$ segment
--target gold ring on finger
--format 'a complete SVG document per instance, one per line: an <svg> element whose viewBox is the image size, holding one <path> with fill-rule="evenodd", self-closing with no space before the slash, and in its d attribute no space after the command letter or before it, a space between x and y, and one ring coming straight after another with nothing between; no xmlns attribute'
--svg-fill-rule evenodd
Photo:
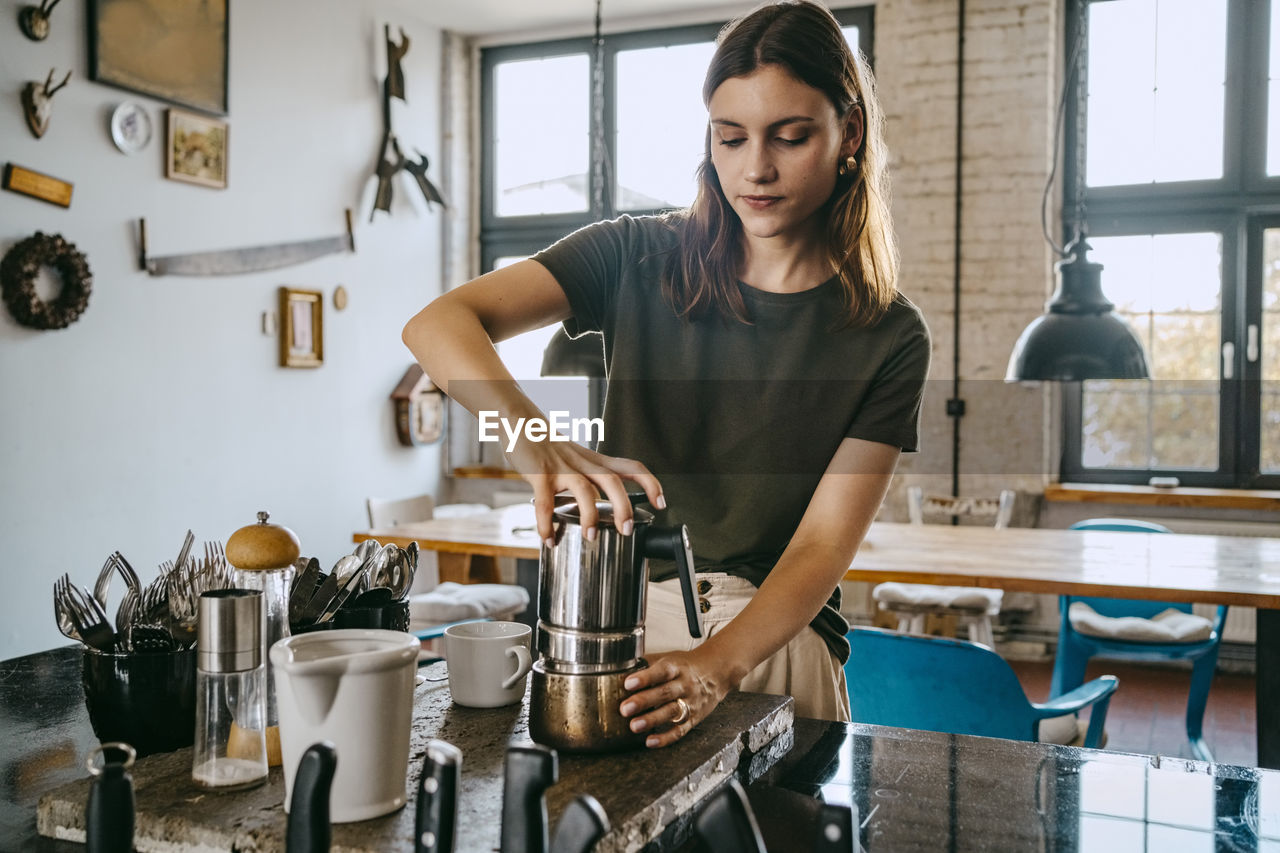
<svg viewBox="0 0 1280 853"><path fill-rule="evenodd" d="M674 701L679 708L679 712L676 717L672 719L672 723L677 725L686 722L690 716L690 708L686 701L682 698L676 698Z"/></svg>

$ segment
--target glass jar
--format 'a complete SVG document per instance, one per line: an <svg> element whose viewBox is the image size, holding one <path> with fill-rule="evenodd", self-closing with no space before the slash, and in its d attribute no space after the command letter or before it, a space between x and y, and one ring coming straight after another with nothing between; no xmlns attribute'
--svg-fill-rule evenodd
<svg viewBox="0 0 1280 853"><path fill-rule="evenodd" d="M192 764L192 779L199 787L224 791L238 790L259 785L267 779L266 669L263 658L263 598L260 590L226 589L205 592L200 597L197 642L196 699L196 725Z"/></svg>
<svg viewBox="0 0 1280 853"><path fill-rule="evenodd" d="M282 568L261 570L237 569L233 572L233 581L236 587L260 592L265 613L263 656L267 666L267 720L269 726L278 726L278 712L276 703L274 685L268 651L278 641L290 635L288 612L288 600L294 574L293 565Z"/></svg>

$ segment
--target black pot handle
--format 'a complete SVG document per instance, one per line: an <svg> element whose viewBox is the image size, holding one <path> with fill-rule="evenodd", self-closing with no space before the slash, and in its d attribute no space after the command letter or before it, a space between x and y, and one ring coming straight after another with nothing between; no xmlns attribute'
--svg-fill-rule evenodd
<svg viewBox="0 0 1280 853"><path fill-rule="evenodd" d="M295 773L286 830L286 853L326 853L330 850L332 835L330 816L330 795L337 762L336 747L328 740L312 744L302 755Z"/></svg>
<svg viewBox="0 0 1280 853"><path fill-rule="evenodd" d="M767 853L756 819L743 789L736 779L730 778L729 782L711 797L695 818L695 831L712 853Z"/></svg>
<svg viewBox="0 0 1280 853"><path fill-rule="evenodd" d="M606 812L595 798L586 794L580 794L565 809L556 826L551 846L551 853L591 853L598 841L610 831L610 825Z"/></svg>
<svg viewBox="0 0 1280 853"><path fill-rule="evenodd" d="M694 562L687 527L682 525L672 528L650 527L644 536L643 554L649 558L673 560L676 564L684 602L687 622L691 637L698 638L703 637L703 627L694 585Z"/></svg>
<svg viewBox="0 0 1280 853"><path fill-rule="evenodd" d="M110 742L102 745L90 754L87 765L94 778L90 787L86 810L86 845L88 853L132 853L135 827L135 800L133 782L129 769L134 763L136 752L128 743ZM101 757L101 766L94 760Z"/></svg>
<svg viewBox="0 0 1280 853"><path fill-rule="evenodd" d="M833 804L823 804L820 811L813 849L814 853L855 853L860 849L856 826L857 822L853 807Z"/></svg>
<svg viewBox="0 0 1280 853"><path fill-rule="evenodd" d="M511 746L506 753L500 844L500 853L548 853L548 819L544 791L558 780L558 757L556 751L543 745Z"/></svg>
<svg viewBox="0 0 1280 853"><path fill-rule="evenodd" d="M454 850L457 813L457 793L460 788L462 753L457 747L443 740L433 739L428 742L416 799L415 844L417 853L450 853Z"/></svg>

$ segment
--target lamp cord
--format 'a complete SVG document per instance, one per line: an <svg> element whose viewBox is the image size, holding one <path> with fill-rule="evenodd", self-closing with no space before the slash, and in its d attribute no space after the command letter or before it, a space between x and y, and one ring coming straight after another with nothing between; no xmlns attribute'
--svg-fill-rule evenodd
<svg viewBox="0 0 1280 853"><path fill-rule="evenodd" d="M1063 84L1054 126L1052 163L1042 196L1041 213L1042 232L1049 245L1059 257L1066 257L1068 252L1065 246L1060 246L1050 233L1048 222L1048 203L1057 173L1067 101L1074 80L1077 86L1076 99L1076 154L1073 223L1073 233L1076 238L1084 233L1085 210L1084 201L1084 175L1085 159L1084 146L1078 143L1083 131L1085 116L1085 58L1082 50L1086 37L1085 16L1087 12L1087 0L1081 0L1077 20L1075 39L1067 65L1067 74Z"/></svg>
<svg viewBox="0 0 1280 853"><path fill-rule="evenodd" d="M958 0L957 8L956 123L955 148L953 272L952 392L945 409L952 420L952 472L951 493L954 498L960 494L961 420L965 412L965 405L960 393L961 352L960 348L961 328L962 218L963 208L963 160L964 82L966 7L965 0ZM958 517L952 517L952 524L958 524Z"/></svg>

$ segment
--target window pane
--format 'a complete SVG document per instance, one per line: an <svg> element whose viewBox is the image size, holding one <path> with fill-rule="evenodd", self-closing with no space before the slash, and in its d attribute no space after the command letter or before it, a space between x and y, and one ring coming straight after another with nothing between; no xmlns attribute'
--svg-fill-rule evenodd
<svg viewBox="0 0 1280 853"><path fill-rule="evenodd" d="M1267 229L1264 234L1264 257L1263 262L1264 278L1262 300L1261 361L1262 394L1261 405L1261 449L1260 470L1267 473L1280 473L1280 229Z"/></svg>
<svg viewBox="0 0 1280 853"><path fill-rule="evenodd" d="M500 63L495 69L494 209L499 217L583 211L588 209L587 177L589 169L589 59L585 53L565 56Z"/></svg>
<svg viewBox="0 0 1280 853"><path fill-rule="evenodd" d="M1215 233L1090 238L1094 260L1104 265L1102 285L1108 298L1116 304L1117 314L1132 327L1146 349L1152 379L1135 381L1085 382L1082 396L1082 462L1086 467L1150 469L1216 469L1218 464L1219 404L1219 346L1221 338L1221 236Z"/></svg>
<svg viewBox="0 0 1280 853"><path fill-rule="evenodd" d="M1226 72L1226 0L1125 0L1121 2L1091 3L1089 9L1087 149L1086 172L1090 186L1118 185L1222 178L1223 172L1224 88Z"/></svg>
<svg viewBox="0 0 1280 853"><path fill-rule="evenodd" d="M692 203L696 190L695 171L704 151L708 115L701 99L701 87L715 44L708 42L622 51L617 54L616 160L617 166L616 206L620 210L684 207Z"/></svg>

